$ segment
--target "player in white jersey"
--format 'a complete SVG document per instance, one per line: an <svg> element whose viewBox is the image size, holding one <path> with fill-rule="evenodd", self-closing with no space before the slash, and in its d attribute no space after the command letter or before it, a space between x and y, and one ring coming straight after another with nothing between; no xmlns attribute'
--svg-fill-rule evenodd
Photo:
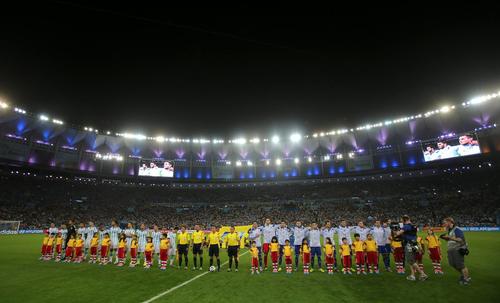
<svg viewBox="0 0 500 303"><path fill-rule="evenodd" d="M145 249L146 242L146 238L148 233L148 231L146 228L145 224L141 224L139 229L136 232L136 234L138 238L138 255L140 259L141 253L144 253Z"/></svg>
<svg viewBox="0 0 500 303"><path fill-rule="evenodd" d="M58 232L61 233L62 241L62 245L63 245L62 249L65 250L66 247L65 246L67 236L68 232L68 231L65 224L62 224Z"/></svg>
<svg viewBox="0 0 500 303"><path fill-rule="evenodd" d="M80 223L79 226L79 228L77 230L77 235L80 234L82 235L82 239L86 239L86 227L84 223Z"/></svg>
<svg viewBox="0 0 500 303"><path fill-rule="evenodd" d="M87 227L86 230L85 250L85 255L87 255L89 248L90 250L90 245L93 237L95 233L99 232L98 231L93 222L89 222Z"/></svg>
<svg viewBox="0 0 500 303"><path fill-rule="evenodd" d="M382 255L385 267L388 272L390 270L390 266L389 262L390 258L390 251L391 253L390 245L391 244L387 245L386 244L391 233L390 234L390 229L386 230L381 224L380 220L376 220L374 226L371 230L371 234L373 235L375 241L376 241L378 248L378 252L381 256Z"/></svg>
<svg viewBox="0 0 500 303"><path fill-rule="evenodd" d="M261 229L258 226L257 222L254 222L251 228L248 233L250 242L255 241L257 249L258 249L258 257L260 269L261 272L262 270L262 240L261 242L262 233Z"/></svg>
<svg viewBox="0 0 500 303"><path fill-rule="evenodd" d="M347 226L347 224L346 220L342 220L337 228L337 230L339 246L343 244L342 242L342 238L346 238L347 241L349 245L352 245L351 232L352 228L349 226Z"/></svg>
<svg viewBox="0 0 500 303"><path fill-rule="evenodd" d="M285 245L285 241L290 239L291 232L286 223L286 222L282 221L280 225L276 230L276 235L278 239L278 244L280 245L279 252L278 271L281 271L282 258L283 254L283 250Z"/></svg>
<svg viewBox="0 0 500 303"><path fill-rule="evenodd" d="M273 237L276 236L276 226L272 224L271 225L271 221L268 217L265 221L265 224L261 229L264 239L263 245L264 261L264 266L267 271L268 258L269 250L269 246Z"/></svg>
<svg viewBox="0 0 500 303"><path fill-rule="evenodd" d="M122 231L118 224L117 220L112 220L111 226L108 231L110 236L111 242L110 256L110 260L112 260L113 256L114 254L115 256L115 264L117 264L119 260L118 259L117 252L119 241L119 236Z"/></svg>
<svg viewBox="0 0 500 303"><path fill-rule="evenodd" d="M162 232L161 232L156 224L152 226L154 227L153 228L150 232L150 235L152 238L153 243L154 247L154 253L157 255L158 259L158 264L161 265L160 263L161 263L159 259L160 247L160 240L162 236Z"/></svg>
<svg viewBox="0 0 500 303"><path fill-rule="evenodd" d="M170 266L173 267L175 266L174 263L176 261L177 253L177 240L178 228L176 227L174 227L174 229L168 233L168 237L170 246L169 252Z"/></svg>
<svg viewBox="0 0 500 303"><path fill-rule="evenodd" d="M124 232L126 236L127 245L127 249L130 250L131 243L133 235L135 235L135 230L133 224L129 222L127 225L127 227L124 231Z"/></svg>
<svg viewBox="0 0 500 303"><path fill-rule="evenodd" d="M356 233L360 235L360 240L362 241L366 241L368 233L369 233L370 229L365 226L363 221L359 221L357 227L356 225L353 229L354 233Z"/></svg>
<svg viewBox="0 0 500 303"><path fill-rule="evenodd" d="M58 235L56 234L60 231L59 230L55 225L54 223L51 223L49 229L48 227L48 232L50 236L52 234L56 235Z"/></svg>
<svg viewBox="0 0 500 303"><path fill-rule="evenodd" d="M318 227L317 223L312 223L308 233L309 243L309 244L311 251L311 267L310 271L312 272L313 271L314 263L314 257L317 256L318 263L318 267L321 272L324 272L324 269L322 268L321 257L321 244L320 240L321 236L321 232Z"/></svg>
<svg viewBox="0 0 500 303"><path fill-rule="evenodd" d="M308 236L308 232L307 228L303 227L301 221L297 221L295 226L292 231L293 232L295 253L295 271L299 270L298 269L298 264L300 257L300 251L303 240L305 238Z"/></svg>

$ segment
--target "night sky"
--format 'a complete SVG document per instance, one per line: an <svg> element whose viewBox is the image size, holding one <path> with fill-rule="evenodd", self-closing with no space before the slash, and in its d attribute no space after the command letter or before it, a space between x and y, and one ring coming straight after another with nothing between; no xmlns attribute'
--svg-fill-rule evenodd
<svg viewBox="0 0 500 303"><path fill-rule="evenodd" d="M181 9L139 6L88 4L82 6L62 1L40 1L35 6L21 0L17 7L2 9L0 47L0 96L11 103L37 113L46 113L70 123L92 126L101 130L144 132L149 135L222 137L230 138L242 135L267 137L276 132L288 135L291 131L312 132L353 126L428 110L452 102L459 103L477 95L500 89L500 19L492 8L463 8L458 11L435 11L431 8L417 10L410 7L399 8L397 12L385 10L325 9L320 16L287 15L283 12L267 10L258 15L254 10L236 9L231 12L198 8Z"/></svg>

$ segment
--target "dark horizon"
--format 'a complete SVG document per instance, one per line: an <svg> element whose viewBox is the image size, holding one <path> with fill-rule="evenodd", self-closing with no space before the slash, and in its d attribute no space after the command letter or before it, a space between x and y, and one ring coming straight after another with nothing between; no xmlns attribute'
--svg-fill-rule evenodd
<svg viewBox="0 0 500 303"><path fill-rule="evenodd" d="M148 9L103 4L83 6L61 1L43 1L32 6L12 8L1 22L5 31L0 42L0 96L11 103L37 113L46 113L69 124L88 125L103 130L144 132L149 135L226 137L247 136L269 136L274 132L310 132L348 127L425 111L447 104L463 102L474 96L497 91L500 87L500 19L496 17L493 10L465 10L444 15L436 10L413 15L404 12L397 14L375 14L370 11L353 13L333 12L327 16L245 16L239 11L229 15L194 14L188 18L174 10Z"/></svg>

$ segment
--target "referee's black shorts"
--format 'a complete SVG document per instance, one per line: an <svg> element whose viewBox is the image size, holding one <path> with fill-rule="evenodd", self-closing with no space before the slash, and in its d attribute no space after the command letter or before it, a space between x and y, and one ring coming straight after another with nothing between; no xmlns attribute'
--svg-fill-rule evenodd
<svg viewBox="0 0 500 303"><path fill-rule="evenodd" d="M188 253L188 244L178 244L177 246L179 256L180 255L187 255Z"/></svg>
<svg viewBox="0 0 500 303"><path fill-rule="evenodd" d="M237 257L238 251L239 246L228 246L228 256L231 257Z"/></svg>
<svg viewBox="0 0 500 303"><path fill-rule="evenodd" d="M213 257L214 256L218 258L219 256L219 244L211 244L209 247L209 252L208 250L209 256L209 257Z"/></svg>
<svg viewBox="0 0 500 303"><path fill-rule="evenodd" d="M196 244L193 244L193 250L192 248L193 254L203 254L202 244L200 243Z"/></svg>

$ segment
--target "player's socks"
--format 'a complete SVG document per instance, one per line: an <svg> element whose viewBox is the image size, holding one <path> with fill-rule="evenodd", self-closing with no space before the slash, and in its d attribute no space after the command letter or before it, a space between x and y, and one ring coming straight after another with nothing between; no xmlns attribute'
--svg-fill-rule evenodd
<svg viewBox="0 0 500 303"><path fill-rule="evenodd" d="M203 266L203 257L200 255L199 259L200 263L200 268L204 267Z"/></svg>
<svg viewBox="0 0 500 303"><path fill-rule="evenodd" d="M217 259L217 265L219 271L220 269L220 259Z"/></svg>

